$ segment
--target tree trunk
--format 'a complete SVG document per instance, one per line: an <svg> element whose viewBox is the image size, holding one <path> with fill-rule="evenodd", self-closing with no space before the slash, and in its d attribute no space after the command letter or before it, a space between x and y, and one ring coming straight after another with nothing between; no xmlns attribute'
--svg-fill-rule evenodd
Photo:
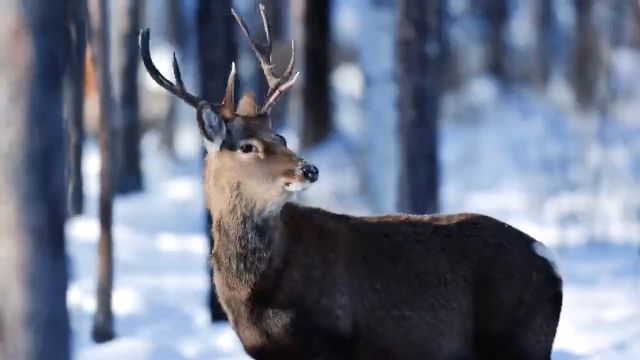
<svg viewBox="0 0 640 360"><path fill-rule="evenodd" d="M91 0L91 10L92 34L90 43L97 76L99 92L99 137L101 166L99 175L100 181L99 207L100 235L98 246L97 308L94 317L92 336L95 342L107 342L115 337L111 302L113 282L113 241L112 237L113 177L112 169L113 163L112 154L112 112L113 106L112 91L110 79L110 24L108 4L108 0Z"/></svg>
<svg viewBox="0 0 640 360"><path fill-rule="evenodd" d="M82 145L84 137L84 100L85 60L87 43L86 38L86 20L87 10L85 0L72 0L69 5L71 36L71 47L72 51L67 82L69 89L67 123L68 141L67 145L68 211L69 215L82 214L84 197L82 171Z"/></svg>
<svg viewBox="0 0 640 360"><path fill-rule="evenodd" d="M167 116L162 125L161 132L161 145L170 157L175 158L176 156L175 141L175 134L178 111L179 100L172 96L170 99L171 102ZM183 29L184 28L181 0L170 0L167 7L171 30L171 35L173 44L178 53L181 54L185 49Z"/></svg>
<svg viewBox="0 0 640 360"><path fill-rule="evenodd" d="M600 69L602 65L601 51L601 45L598 33L593 20L593 0L575 0L576 20L576 46L574 56L574 67L573 80L574 88L578 105L583 109L593 108L596 105L597 87Z"/></svg>
<svg viewBox="0 0 640 360"><path fill-rule="evenodd" d="M506 60L507 52L505 40L505 33L508 17L508 13L507 0L482 0L474 3L475 6L479 7L480 12L486 23L489 31L488 38L488 67L491 74L502 79L506 79L507 75L506 66Z"/></svg>
<svg viewBox="0 0 640 360"><path fill-rule="evenodd" d="M225 88L232 62L236 60L237 52L235 41L236 25L230 11L232 4L231 0L210 1L206 0L200 0L198 4L197 16L199 65L201 84L201 96L213 103L219 103L224 96ZM217 300L212 280L209 300L211 321L226 320L226 316ZM210 231L212 222L209 211L206 211L207 225L206 230L210 240L210 251L213 251L214 240ZM213 276L211 268L209 274Z"/></svg>
<svg viewBox="0 0 640 360"><path fill-rule="evenodd" d="M399 96L398 106L401 136L400 210L412 213L433 213L438 211L438 151L437 126L439 102L442 47L442 17L444 9L443 1L402 0L398 2L397 60L398 68Z"/></svg>
<svg viewBox="0 0 640 360"><path fill-rule="evenodd" d="M550 78L553 58L552 39L554 28L554 17L551 0L540 0L534 5L536 11L535 18L535 22L537 37L536 42L536 57L533 74L533 83L540 88L545 88Z"/></svg>
<svg viewBox="0 0 640 360"><path fill-rule="evenodd" d="M369 0L362 3L359 12L363 18L361 36L359 43L359 60L365 81L363 101L364 113L363 117L366 121L365 131L365 179L364 185L374 212L379 213L397 212L399 204L398 186L400 169L399 159L401 146L399 124L399 114L397 104L398 89L400 84L397 79L399 65L398 61L396 41L397 23L397 6L396 1ZM381 172L381 164L385 165Z"/></svg>
<svg viewBox="0 0 640 360"><path fill-rule="evenodd" d="M67 2L58 0L33 0L21 2L2 0L0 18L4 29L0 34L0 70L2 74L0 85L0 107L4 115L0 117L0 235L0 358L21 360L34 359L70 359L70 332L66 301L66 292L68 280L64 235L64 224L66 213L65 153L63 118L63 82L64 72L69 63L70 45Z"/></svg>
<svg viewBox="0 0 640 360"><path fill-rule="evenodd" d="M631 1L631 8L633 20L633 24L634 24L631 36L631 45L635 48L640 48L640 1Z"/></svg>
<svg viewBox="0 0 640 360"><path fill-rule="evenodd" d="M295 101L293 118L300 122L298 130L301 148L308 148L319 143L329 135L332 127L329 74L331 62L330 49L330 1L319 1L301 0L292 2L294 29L294 37L296 42L297 54L296 61L301 69L301 84L294 86L292 100Z"/></svg>
<svg viewBox="0 0 640 360"><path fill-rule="evenodd" d="M139 63L138 44L138 33L140 29L140 21L142 4L142 0L121 0L126 8L124 21L126 25L122 27L123 31L120 43L122 47L120 53L121 61L120 78L121 76L118 108L122 129L121 136L115 143L120 147L119 152L120 156L117 165L117 184L119 193L128 193L142 190L142 182L140 150L140 131L138 89L138 67Z"/></svg>

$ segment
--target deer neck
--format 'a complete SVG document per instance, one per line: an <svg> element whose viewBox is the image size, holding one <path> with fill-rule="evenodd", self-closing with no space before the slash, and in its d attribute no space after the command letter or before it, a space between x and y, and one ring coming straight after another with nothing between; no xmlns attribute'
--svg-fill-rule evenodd
<svg viewBox="0 0 640 360"><path fill-rule="evenodd" d="M271 268L277 267L282 258L281 254L284 247L284 241L281 235L282 224L280 218L280 209L269 204L264 204L243 194L238 183L223 191L217 192L215 197L209 199L209 206L213 220L212 231L215 243L213 254L214 266L216 271L225 276L229 276L234 279L234 283L249 288L255 288L255 283L264 278Z"/></svg>

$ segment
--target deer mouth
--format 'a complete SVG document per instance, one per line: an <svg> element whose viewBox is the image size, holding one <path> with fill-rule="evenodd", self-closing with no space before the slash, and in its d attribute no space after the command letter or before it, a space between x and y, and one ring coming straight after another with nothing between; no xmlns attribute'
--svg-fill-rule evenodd
<svg viewBox="0 0 640 360"><path fill-rule="evenodd" d="M310 187L311 183L307 181L302 181L298 182L286 182L284 186L284 189L289 192L297 192L302 191Z"/></svg>

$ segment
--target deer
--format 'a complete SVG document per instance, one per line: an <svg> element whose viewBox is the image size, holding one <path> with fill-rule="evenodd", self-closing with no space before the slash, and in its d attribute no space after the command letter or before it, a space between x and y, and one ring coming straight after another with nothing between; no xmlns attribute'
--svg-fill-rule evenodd
<svg viewBox="0 0 640 360"><path fill-rule="evenodd" d="M541 243L515 228L488 216L468 213L448 215L417 215L403 214L360 217L334 213L293 203L294 195L319 180L319 170L287 146L286 139L271 127L270 112L278 99L294 85L300 73L294 73L295 47L292 41L290 61L281 75L275 74L271 56L270 26L264 8L259 5L267 43L260 43L252 36L244 20L232 9L232 13L259 61L268 85L263 105L259 107L254 93L245 93L235 107L234 94L235 62L231 66L224 96L220 103L214 103L188 92L183 83L175 53L173 60L174 83L163 76L152 61L149 48L149 28L140 32L141 57L147 72L158 85L196 109L196 119L206 150L204 185L206 203L213 219L211 230L215 243L210 259L217 296L247 354L258 359L549 359L562 306L562 281L552 262L539 252Z"/></svg>

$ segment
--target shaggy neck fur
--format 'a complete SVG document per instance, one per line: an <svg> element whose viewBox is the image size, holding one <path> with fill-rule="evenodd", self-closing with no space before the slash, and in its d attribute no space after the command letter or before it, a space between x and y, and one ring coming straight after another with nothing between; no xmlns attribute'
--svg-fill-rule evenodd
<svg viewBox="0 0 640 360"><path fill-rule="evenodd" d="M248 289L255 290L255 284L259 282L263 283L271 267L277 267L281 257L277 256L277 249L281 248L279 233L281 228L280 223L280 209L264 209L242 194L239 189L239 184L235 184L227 194L226 198L219 198L212 212L213 220L213 233L215 241L213 256L215 269L228 277L233 278L235 285Z"/></svg>

